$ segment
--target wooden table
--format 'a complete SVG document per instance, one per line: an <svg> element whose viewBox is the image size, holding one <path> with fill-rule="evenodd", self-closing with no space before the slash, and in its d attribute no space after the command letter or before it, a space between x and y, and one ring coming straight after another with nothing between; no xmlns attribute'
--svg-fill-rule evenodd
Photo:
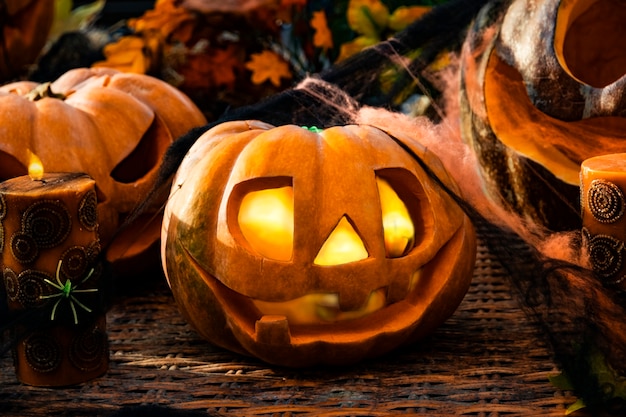
<svg viewBox="0 0 626 417"><path fill-rule="evenodd" d="M162 277L152 279L141 292L119 296L108 316L111 359L110 370L105 376L76 387L56 389L25 386L16 381L11 357L0 359L0 416L54 415L73 416L111 416L134 406L157 405L179 410L201 411L203 415L254 416L383 416L396 414L419 415L512 416L563 416L566 408L577 399L570 393L561 391L550 383L549 376L560 374L539 327L523 313L511 292L510 284L500 264L481 245L472 286L456 313L428 339L384 357L344 369L293 370L278 368L213 347L202 340L182 319Z"/></svg>

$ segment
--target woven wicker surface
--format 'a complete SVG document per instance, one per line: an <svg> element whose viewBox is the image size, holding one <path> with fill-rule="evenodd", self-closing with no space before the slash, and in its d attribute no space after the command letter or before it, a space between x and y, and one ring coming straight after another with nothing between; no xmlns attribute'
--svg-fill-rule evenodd
<svg viewBox="0 0 626 417"><path fill-rule="evenodd" d="M481 247L479 251L475 277L470 290L456 313L428 339L387 356L344 369L291 370L271 367L252 359L239 356L208 345L183 321L168 290L161 282L147 293L121 297L108 314L111 359L110 370L105 376L76 387L55 389L25 386L16 381L11 357L0 359L0 416L50 415L107 416L124 407L151 404L237 416L379 416L396 414L489 416L538 415L563 416L567 406L576 401L571 393L558 390L549 381L548 377L559 373L538 326L526 317L511 294L509 284L501 266Z"/></svg>

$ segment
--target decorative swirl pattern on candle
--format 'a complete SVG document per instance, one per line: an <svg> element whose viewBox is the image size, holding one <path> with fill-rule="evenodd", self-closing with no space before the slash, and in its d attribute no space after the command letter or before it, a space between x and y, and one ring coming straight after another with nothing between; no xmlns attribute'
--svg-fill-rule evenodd
<svg viewBox="0 0 626 417"><path fill-rule="evenodd" d="M97 198L95 190L91 190L85 194L79 204L78 213L78 218L81 225L87 230L92 231L96 229L97 225Z"/></svg>
<svg viewBox="0 0 626 417"><path fill-rule="evenodd" d="M5 199L3 194L0 194L0 220L4 219L4 218L6 214L6 204Z"/></svg>
<svg viewBox="0 0 626 417"><path fill-rule="evenodd" d="M585 193L584 180L582 169L579 173L579 205L580 213L583 213L586 205Z"/></svg>
<svg viewBox="0 0 626 417"><path fill-rule="evenodd" d="M101 246L99 240L93 240L86 248L86 254L89 265L90 264L94 263L101 252Z"/></svg>
<svg viewBox="0 0 626 417"><path fill-rule="evenodd" d="M33 238L28 234L17 232L11 238L10 245L13 256L22 264L30 264L39 256L39 250L37 244Z"/></svg>
<svg viewBox="0 0 626 417"><path fill-rule="evenodd" d="M19 289L19 282L17 276L13 270L9 268L5 268L3 272L4 283L7 296L9 300L14 302L18 299Z"/></svg>
<svg viewBox="0 0 626 417"><path fill-rule="evenodd" d="M69 350L69 359L74 366L82 371L87 372L96 370L101 366L106 358L108 347L107 337L105 333L96 327L82 332L76 335L72 341Z"/></svg>
<svg viewBox="0 0 626 417"><path fill-rule="evenodd" d="M81 276L85 275L88 267L88 262L86 250L80 246L73 246L66 250L61 257L62 263L61 271L63 275L73 280Z"/></svg>
<svg viewBox="0 0 626 417"><path fill-rule="evenodd" d="M621 241L611 236L601 234L595 235L590 234L586 228L583 228L583 237L586 239L593 270L606 284L614 284L622 280L617 281L613 279L620 270L623 263L624 242Z"/></svg>
<svg viewBox="0 0 626 417"><path fill-rule="evenodd" d="M605 223L612 223L621 218L624 213L624 207L625 205L624 196L619 186L609 181L601 179L595 179L590 184L587 196L587 204L592 215L598 222Z"/></svg>
<svg viewBox="0 0 626 417"><path fill-rule="evenodd" d="M62 359L61 350L55 339L42 332L34 332L23 341L26 360L29 366L36 371L41 373L45 373L53 371L61 364Z"/></svg>
<svg viewBox="0 0 626 417"><path fill-rule="evenodd" d="M24 213L22 219L22 231L32 237L36 242L39 248L50 248L58 245L64 241L70 233L71 227L71 218L67 208L60 200L43 200L35 203L28 207Z"/></svg>
<svg viewBox="0 0 626 417"><path fill-rule="evenodd" d="M2 253L4 249L4 233L3 220L6 215L6 202L4 196L5 195L0 194L0 253Z"/></svg>
<svg viewBox="0 0 626 417"><path fill-rule="evenodd" d="M26 308L35 308L45 304L46 300L42 297L49 293L45 284L45 279L50 279L53 277L42 271L28 269L21 272L18 276L19 287L18 292L18 301Z"/></svg>

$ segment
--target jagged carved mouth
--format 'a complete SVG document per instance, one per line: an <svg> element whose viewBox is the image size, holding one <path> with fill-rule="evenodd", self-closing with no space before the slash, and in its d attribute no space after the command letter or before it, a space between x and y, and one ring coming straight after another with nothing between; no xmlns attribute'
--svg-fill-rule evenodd
<svg viewBox="0 0 626 417"><path fill-rule="evenodd" d="M185 248L185 254L219 301L229 320L231 327L236 327L243 331L252 339L273 344L301 342L305 340L323 340L335 333L342 332L357 334L375 334L385 327L385 323L397 317L404 311L415 306L404 300L387 305L387 287L382 287L372 291L363 306L354 310L344 311L339 308L339 296L333 293L323 293L311 294L284 302L272 302L252 299L229 288L204 269ZM420 276L420 271L414 273L411 282L411 291ZM408 319L411 315L407 314L404 319Z"/></svg>
<svg viewBox="0 0 626 417"><path fill-rule="evenodd" d="M464 262L466 255L468 236L464 228L459 228L428 262L421 260L409 279L407 291L402 298L392 297L392 285L380 287L372 291L366 301L358 308L351 307L351 311L337 309L341 302L336 295L321 294L313 295L306 302L311 310L318 310L315 314L315 320L310 321L306 315L303 320L290 319L286 316L283 303L257 304L249 297L226 286L217 278L211 275L183 244L184 258L178 262L188 263L191 268L207 286L213 296L211 302L222 311L219 317L215 317L214 323L226 326L244 350L251 352L260 349L268 354L274 348L306 349L316 347L324 350L330 346L352 346L355 342L366 351L375 347L398 345L429 330L434 322L443 321L449 312L443 313L451 305L456 305L457 279L464 278L457 275ZM462 279L462 285L469 285L469 279ZM211 308L212 315L219 309Z"/></svg>

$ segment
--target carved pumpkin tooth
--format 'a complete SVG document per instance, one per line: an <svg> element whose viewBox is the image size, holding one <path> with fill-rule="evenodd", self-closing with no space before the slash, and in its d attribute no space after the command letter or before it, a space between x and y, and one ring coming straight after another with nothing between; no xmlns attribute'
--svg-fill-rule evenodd
<svg viewBox="0 0 626 417"><path fill-rule="evenodd" d="M256 342L269 345L276 345L281 346L290 343L291 337L288 320L284 315L265 315L255 322L255 326Z"/></svg>

